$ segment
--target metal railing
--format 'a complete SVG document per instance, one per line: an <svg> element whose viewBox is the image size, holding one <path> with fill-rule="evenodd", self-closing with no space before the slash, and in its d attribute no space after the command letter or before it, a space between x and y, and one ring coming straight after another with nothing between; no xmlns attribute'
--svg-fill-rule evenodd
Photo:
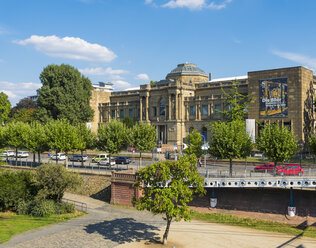
<svg viewBox="0 0 316 248"><path fill-rule="evenodd" d="M87 212L87 205L86 203L73 200L65 198L64 199L63 197L62 202L73 204L77 210L80 210L84 212Z"/></svg>

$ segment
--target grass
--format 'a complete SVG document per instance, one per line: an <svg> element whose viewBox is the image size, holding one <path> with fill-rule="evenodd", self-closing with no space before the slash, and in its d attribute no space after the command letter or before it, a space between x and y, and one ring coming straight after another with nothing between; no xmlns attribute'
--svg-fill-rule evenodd
<svg viewBox="0 0 316 248"><path fill-rule="evenodd" d="M0 213L0 244L8 241L16 234L32 229L51 224L65 221L75 217L78 217L84 215L84 213L77 211L73 214L54 215L47 217L34 217L26 215L18 215L14 213L10 212Z"/></svg>
<svg viewBox="0 0 316 248"><path fill-rule="evenodd" d="M288 234L295 235L295 236L300 235L308 237L316 238L316 227L312 227L300 226L286 224L275 222L259 220L234 216L228 214L210 213L205 213L193 212L192 217L193 219L216 223L220 223L235 226L245 227L259 230L277 232Z"/></svg>

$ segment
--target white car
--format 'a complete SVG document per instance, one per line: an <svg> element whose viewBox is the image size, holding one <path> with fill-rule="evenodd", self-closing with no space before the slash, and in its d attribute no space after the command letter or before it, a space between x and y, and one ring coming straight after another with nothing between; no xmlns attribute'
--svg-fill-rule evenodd
<svg viewBox="0 0 316 248"><path fill-rule="evenodd" d="M115 163L115 160L116 159L112 158L110 163L109 164L109 159L105 159L99 160L97 164L101 166L113 166L117 163Z"/></svg>
<svg viewBox="0 0 316 248"><path fill-rule="evenodd" d="M4 152L0 155L3 157L14 157L15 155L16 154L12 151L8 150L6 151L2 151Z"/></svg>
<svg viewBox="0 0 316 248"><path fill-rule="evenodd" d="M66 160L66 154L62 153L58 153L51 156L52 161L53 160Z"/></svg>
<svg viewBox="0 0 316 248"><path fill-rule="evenodd" d="M20 151L17 153L17 157L20 158L25 158L29 157L29 153L24 151Z"/></svg>

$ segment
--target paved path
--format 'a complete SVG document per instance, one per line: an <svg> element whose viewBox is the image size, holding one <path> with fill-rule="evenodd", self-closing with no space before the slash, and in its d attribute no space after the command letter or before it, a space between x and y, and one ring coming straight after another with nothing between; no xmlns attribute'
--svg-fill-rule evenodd
<svg viewBox="0 0 316 248"><path fill-rule="evenodd" d="M88 248L101 247L140 248L145 247L149 248L158 247L162 248L171 247L181 248L236 247L248 248L257 247L292 247L309 248L316 247L316 239L310 239L281 234L260 231L238 227L234 227L218 224L201 222L199 221L172 223L167 246L151 242L161 238L165 227L165 223L160 216L154 216L147 212L141 212L133 210L116 207L88 197L69 194L65 194L66 198L88 203L88 214L82 217L65 222L29 231L15 236L7 243L0 245L1 248L7 247L14 248L73 248L77 247Z"/></svg>

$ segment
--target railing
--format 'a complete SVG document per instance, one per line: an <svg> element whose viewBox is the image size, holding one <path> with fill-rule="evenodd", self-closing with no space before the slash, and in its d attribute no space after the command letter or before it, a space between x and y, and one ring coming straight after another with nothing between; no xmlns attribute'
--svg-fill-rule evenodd
<svg viewBox="0 0 316 248"><path fill-rule="evenodd" d="M69 203L74 205L78 211L79 210L80 210L84 212L87 212L87 205L86 203L73 200L67 199L68 198L63 198L62 201L63 202Z"/></svg>

